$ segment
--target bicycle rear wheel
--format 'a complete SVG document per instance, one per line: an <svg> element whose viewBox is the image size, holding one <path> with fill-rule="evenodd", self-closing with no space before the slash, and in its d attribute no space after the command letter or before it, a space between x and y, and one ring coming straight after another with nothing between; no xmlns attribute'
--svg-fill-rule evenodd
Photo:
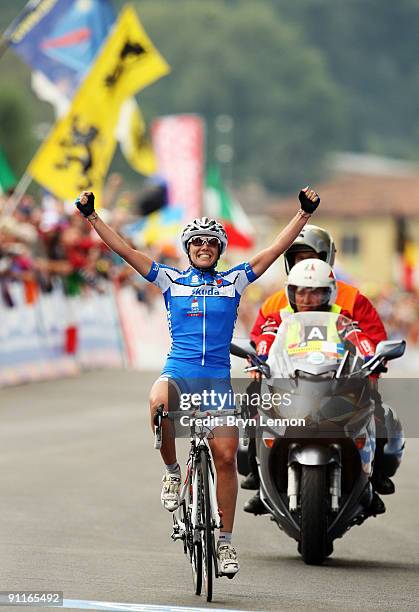
<svg viewBox="0 0 419 612"><path fill-rule="evenodd" d="M200 503L202 529L201 533L202 549L202 565L205 590L208 603L212 600L213 589L214 547L214 537L212 521L210 496L209 493L209 471L208 458L206 453L203 449L200 454L201 472Z"/></svg>

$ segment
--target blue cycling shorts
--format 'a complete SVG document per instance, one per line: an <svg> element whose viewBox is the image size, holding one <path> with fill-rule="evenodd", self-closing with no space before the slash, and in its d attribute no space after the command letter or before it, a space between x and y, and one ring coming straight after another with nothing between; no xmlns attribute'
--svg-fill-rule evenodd
<svg viewBox="0 0 419 612"><path fill-rule="evenodd" d="M179 397L179 408L187 410L192 409L199 409L204 412L207 410L228 409L235 409L234 393L231 385L230 372L229 368L211 368L193 364L176 359L169 358L166 363L158 380L170 380L174 385L177 390Z"/></svg>

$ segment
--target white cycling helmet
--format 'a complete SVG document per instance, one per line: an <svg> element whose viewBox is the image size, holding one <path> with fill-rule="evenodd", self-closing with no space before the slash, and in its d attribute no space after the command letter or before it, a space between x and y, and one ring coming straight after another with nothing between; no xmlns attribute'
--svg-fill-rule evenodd
<svg viewBox="0 0 419 612"><path fill-rule="evenodd" d="M289 274L295 263L295 253L305 251L311 249L316 253L320 259L333 266L334 264L336 248L332 236L324 229L318 226L308 224L304 227L296 239L284 254L284 257L286 273Z"/></svg>
<svg viewBox="0 0 419 612"><path fill-rule="evenodd" d="M330 307L335 303L337 292L337 288L336 279L332 267L327 263L319 259L306 259L296 264L290 271L286 284L286 293L290 305L295 311L295 292L298 287L313 288L324 288L328 290L325 293L325 298L322 306Z"/></svg>
<svg viewBox="0 0 419 612"><path fill-rule="evenodd" d="M181 239L182 247L185 253L189 255L188 243L191 238L195 236L209 236L218 238L221 244L220 255L225 251L228 241L226 232L223 226L214 219L206 217L196 218L185 227L182 232Z"/></svg>

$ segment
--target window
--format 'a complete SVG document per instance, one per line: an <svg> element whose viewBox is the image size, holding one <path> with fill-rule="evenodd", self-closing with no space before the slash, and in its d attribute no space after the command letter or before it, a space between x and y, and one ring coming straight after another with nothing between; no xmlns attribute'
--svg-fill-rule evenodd
<svg viewBox="0 0 419 612"><path fill-rule="evenodd" d="M344 255L355 255L359 254L360 248L360 243L359 236L355 234L347 234L343 235L341 243L341 250Z"/></svg>

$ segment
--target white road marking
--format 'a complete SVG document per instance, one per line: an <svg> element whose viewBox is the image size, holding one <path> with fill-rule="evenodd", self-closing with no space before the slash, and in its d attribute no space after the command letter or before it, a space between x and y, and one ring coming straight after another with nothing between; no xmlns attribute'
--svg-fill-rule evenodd
<svg viewBox="0 0 419 612"><path fill-rule="evenodd" d="M176 606L156 605L129 603L103 602L96 601L64 599L61 607L82 610L102 610L108 612L207 612L209 609L213 612L244 612L239 610L209 608Z"/></svg>

